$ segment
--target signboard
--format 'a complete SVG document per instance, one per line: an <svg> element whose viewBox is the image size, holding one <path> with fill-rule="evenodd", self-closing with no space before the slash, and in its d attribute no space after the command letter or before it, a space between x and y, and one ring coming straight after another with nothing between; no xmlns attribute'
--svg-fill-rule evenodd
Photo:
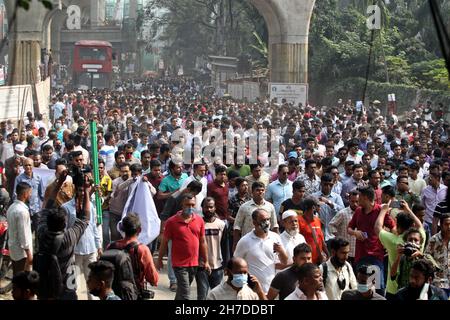
<svg viewBox="0 0 450 320"><path fill-rule="evenodd" d="M258 82L243 81L243 98L246 98L248 101L253 102L258 98L260 98L260 87Z"/></svg>
<svg viewBox="0 0 450 320"><path fill-rule="evenodd" d="M233 99L242 100L243 98L243 85L238 83L229 83L228 86L228 93Z"/></svg>
<svg viewBox="0 0 450 320"><path fill-rule="evenodd" d="M37 103L38 109L37 111L42 114L45 119L49 119L49 114L50 92L50 80L49 76L46 80L36 83L35 87L36 89Z"/></svg>
<svg viewBox="0 0 450 320"><path fill-rule="evenodd" d="M285 99L288 103L292 103L295 105L301 104L306 105L308 93L308 84L290 83L270 83L269 88L270 99L272 100L277 97L277 103L281 103L282 99Z"/></svg>
<svg viewBox="0 0 450 320"><path fill-rule="evenodd" d="M5 121L9 119L18 121L20 117L22 109L23 107L23 116L25 116L28 111L34 113L33 108L32 88L31 85L21 85L19 86L8 86L0 87L0 121Z"/></svg>

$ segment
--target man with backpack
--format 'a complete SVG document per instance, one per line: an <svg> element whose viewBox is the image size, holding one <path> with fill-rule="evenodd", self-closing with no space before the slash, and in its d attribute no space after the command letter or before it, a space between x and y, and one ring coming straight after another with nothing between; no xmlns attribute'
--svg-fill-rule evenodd
<svg viewBox="0 0 450 320"><path fill-rule="evenodd" d="M34 269L39 273L40 279L38 294L38 299L43 300L77 300L76 287L76 269L74 255L75 246L76 246L89 224L90 218L90 194L92 186L87 176L84 182L83 186L76 186L84 192L83 199L83 203L76 203L76 219L72 227L66 229L66 213L64 209L60 208L54 208L54 200L57 192L64 182L68 172L64 172L59 178L57 187L53 190L52 195L41 215L42 217L38 230L39 251L34 258Z"/></svg>
<svg viewBox="0 0 450 320"><path fill-rule="evenodd" d="M125 238L112 243L99 259L113 263L115 269L114 280L112 284L112 288L116 294L123 300L132 300L143 299L150 293L145 288L145 281L149 282L152 286L157 286L159 276L155 267L151 253L147 246L138 242L138 236L141 231L141 223L138 216L133 213L129 213L122 221L119 226L121 230L125 234Z"/></svg>
<svg viewBox="0 0 450 320"><path fill-rule="evenodd" d="M334 238L330 240L331 254L331 258L327 261L321 264L320 268L322 272L323 282L326 294L329 300L341 300L342 293L346 290L357 289L357 281L353 271L352 267L348 261L350 250L350 242L342 238Z"/></svg>

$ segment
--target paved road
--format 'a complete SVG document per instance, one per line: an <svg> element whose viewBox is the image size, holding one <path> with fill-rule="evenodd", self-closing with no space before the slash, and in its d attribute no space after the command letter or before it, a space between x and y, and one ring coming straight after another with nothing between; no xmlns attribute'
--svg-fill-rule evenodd
<svg viewBox="0 0 450 320"><path fill-rule="evenodd" d="M164 268L159 274L159 280L158 287L153 287L152 290L155 291L155 296L154 300L174 300L175 296L175 293L169 290L169 280L167 274L167 265L165 260ZM86 284L84 280L84 276L80 275L78 279L79 288L78 292L79 300L88 300L87 295ZM12 300L11 292L5 295L0 295L0 300ZM191 294L194 299L196 296L196 285L195 280L192 285Z"/></svg>

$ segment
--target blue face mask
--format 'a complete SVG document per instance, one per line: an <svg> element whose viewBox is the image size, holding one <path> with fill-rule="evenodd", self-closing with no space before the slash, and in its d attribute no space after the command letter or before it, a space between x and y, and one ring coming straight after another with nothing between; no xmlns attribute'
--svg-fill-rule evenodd
<svg viewBox="0 0 450 320"><path fill-rule="evenodd" d="M183 212L184 215L191 216L195 213L195 209L193 208L186 208L188 209L184 209Z"/></svg>
<svg viewBox="0 0 450 320"><path fill-rule="evenodd" d="M357 290L361 293L365 293L369 291L370 289L370 288L369 284L362 284L358 283L357 286Z"/></svg>
<svg viewBox="0 0 450 320"><path fill-rule="evenodd" d="M246 284L247 284L248 279L248 275L246 274L232 274L233 278L231 281L231 283L234 287L241 288Z"/></svg>

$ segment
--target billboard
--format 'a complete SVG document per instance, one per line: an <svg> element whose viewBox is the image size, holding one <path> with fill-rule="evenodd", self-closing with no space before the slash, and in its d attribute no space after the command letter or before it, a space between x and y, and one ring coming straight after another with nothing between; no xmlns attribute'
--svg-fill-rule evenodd
<svg viewBox="0 0 450 320"><path fill-rule="evenodd" d="M24 118L28 111L34 113L33 108L33 104L32 89L31 85L21 85L17 86L4 86L0 87L0 121L5 121L9 119L14 120L19 120L23 111L22 115Z"/></svg>
<svg viewBox="0 0 450 320"><path fill-rule="evenodd" d="M275 98L277 98L277 102L281 103L282 99L286 99L287 103L292 103L297 106L300 102L305 106L307 101L308 95L308 84L294 83L270 83L269 88L270 99L271 101Z"/></svg>

